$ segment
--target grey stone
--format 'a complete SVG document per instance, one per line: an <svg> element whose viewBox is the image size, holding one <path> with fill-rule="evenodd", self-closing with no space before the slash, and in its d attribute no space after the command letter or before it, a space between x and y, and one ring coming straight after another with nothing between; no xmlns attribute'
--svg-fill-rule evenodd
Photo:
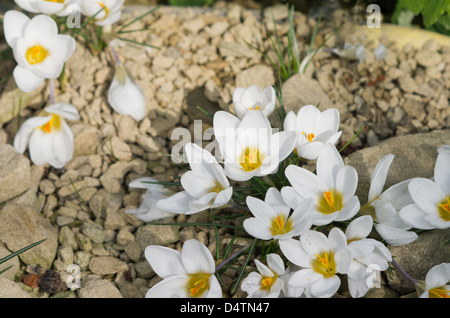
<svg viewBox="0 0 450 318"><path fill-rule="evenodd" d="M11 266L13 266L1 274L1 276L10 280L14 280L15 276L19 273L20 269L20 263L18 258L17 256L1 264L0 265L0 271L1 271ZM0 259L1 259L8 256L13 252L2 246L0 246Z"/></svg>
<svg viewBox="0 0 450 318"><path fill-rule="evenodd" d="M271 86L275 85L275 81L274 72L272 68L266 65L255 65L247 69L242 71L236 75L236 87L241 87L246 88L252 85L256 85L262 90L266 88L267 86Z"/></svg>
<svg viewBox="0 0 450 318"><path fill-rule="evenodd" d="M395 156L388 173L385 185L385 189L402 181L415 177L431 178L434 174L434 166L437 156L437 148L445 144L450 144L450 130L441 130L427 133L404 135L387 139L372 147L362 149L351 154L344 159L345 164L352 166L357 170L358 176L358 186L356 193L359 197L362 204L366 203L372 173L376 165L381 158L388 154L392 154Z"/></svg>
<svg viewBox="0 0 450 318"><path fill-rule="evenodd" d="M124 298L118 289L114 284L107 280L95 279L88 282L85 286L80 289L79 294L79 298Z"/></svg>
<svg viewBox="0 0 450 318"><path fill-rule="evenodd" d="M0 146L0 203L2 203L23 193L31 187L31 171L29 159L19 153L9 144L4 144Z"/></svg>
<svg viewBox="0 0 450 318"><path fill-rule="evenodd" d="M99 145L100 145L102 138L101 132L95 127L91 125L83 123L78 123L71 126L72 131L74 136L74 156L83 155L88 155L95 154Z"/></svg>
<svg viewBox="0 0 450 318"><path fill-rule="evenodd" d="M450 259L450 250L447 245L450 240L450 229L441 230L438 229L434 230L421 232L417 240L406 245L398 246L391 246L390 251L395 260L403 269L407 274L418 280L424 280L429 270L434 266L445 262L448 263ZM395 270L392 275L387 275L389 284L392 288L402 294L404 294L415 291L415 286L402 275L399 270Z"/></svg>
<svg viewBox="0 0 450 318"><path fill-rule="evenodd" d="M93 274L102 275L100 276L108 275L112 275L124 270L127 270L128 267L126 263L119 259L114 257L108 256L100 256L96 257L91 257L89 264L89 269Z"/></svg>
<svg viewBox="0 0 450 318"><path fill-rule="evenodd" d="M0 240L11 250L15 251L46 238L46 241L21 254L20 259L26 264L39 264L46 268L50 268L56 254L58 242L58 229L51 224L49 220L45 218L35 209L29 206L21 206L12 204L8 204L0 209Z"/></svg>
<svg viewBox="0 0 450 318"><path fill-rule="evenodd" d="M33 298L31 294L21 288L20 285L2 276L0 276L0 298Z"/></svg>
<svg viewBox="0 0 450 318"><path fill-rule="evenodd" d="M179 228L178 226L170 225L157 225L147 224L137 229L136 236L136 241L142 250L145 250L146 247L150 245L168 245L177 242L179 238L178 234ZM163 219L162 218L162 222L173 222L173 220Z"/></svg>

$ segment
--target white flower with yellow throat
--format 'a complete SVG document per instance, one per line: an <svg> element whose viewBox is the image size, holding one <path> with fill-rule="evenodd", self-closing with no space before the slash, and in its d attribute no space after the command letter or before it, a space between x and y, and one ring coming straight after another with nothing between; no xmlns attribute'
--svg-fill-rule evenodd
<svg viewBox="0 0 450 318"><path fill-rule="evenodd" d="M68 35L58 34L58 28L56 23L53 19L46 15L40 14L30 19L22 13L14 10L10 10L5 13L4 20L4 31L7 44L12 48L14 57L18 65L14 68L13 76L18 87L25 92L31 92L42 84L45 79L54 79L60 76L65 62L69 59L76 47L75 39Z"/></svg>
<svg viewBox="0 0 450 318"><path fill-rule="evenodd" d="M28 146L31 160L34 164L39 165L49 164L57 169L63 168L66 163L72 159L74 150L73 134L65 119L72 120L78 120L79 116L76 108L70 104L62 103L56 103L46 107L40 116L30 118L23 122L14 139L14 147L20 153L24 153Z"/></svg>

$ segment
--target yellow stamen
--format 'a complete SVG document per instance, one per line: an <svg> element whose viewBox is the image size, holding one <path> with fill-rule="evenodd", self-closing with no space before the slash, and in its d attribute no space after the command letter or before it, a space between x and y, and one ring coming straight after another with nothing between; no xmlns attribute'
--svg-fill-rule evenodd
<svg viewBox="0 0 450 318"><path fill-rule="evenodd" d="M260 109L259 105L256 105L252 107L249 107L249 110L259 110Z"/></svg>
<svg viewBox="0 0 450 318"><path fill-rule="evenodd" d="M209 289L209 282L210 274L195 274L197 275L192 275L188 282L188 286L187 287L189 291L190 296L193 297L201 297L204 292Z"/></svg>
<svg viewBox="0 0 450 318"><path fill-rule="evenodd" d="M248 172L248 171L252 171L260 167L262 163L262 156L261 156L258 148L248 147L242 153L239 157L239 162L243 169Z"/></svg>
<svg viewBox="0 0 450 318"><path fill-rule="evenodd" d="M440 287L434 288L429 290L429 298L450 298L450 290L445 289L444 285Z"/></svg>
<svg viewBox="0 0 450 318"><path fill-rule="evenodd" d="M281 214L272 219L272 222L270 230L273 236L285 234L291 231L292 229L292 220L288 218L288 219L285 218L283 214Z"/></svg>
<svg viewBox="0 0 450 318"><path fill-rule="evenodd" d="M445 199L438 204L438 210L440 217L446 221L450 221L450 196L447 196L446 199Z"/></svg>
<svg viewBox="0 0 450 318"><path fill-rule="evenodd" d="M101 21L107 18L109 14L109 10L108 7L106 7L103 3L99 3L99 4L103 9L104 10L101 10L105 12L105 16L103 18L99 19L96 20Z"/></svg>
<svg viewBox="0 0 450 318"><path fill-rule="evenodd" d="M316 254L316 258L312 262L312 268L317 272L327 278L334 276L336 272L336 266L333 253L323 252L325 253L320 254Z"/></svg>
<svg viewBox="0 0 450 318"><path fill-rule="evenodd" d="M262 276L261 281L261 289L266 290L270 290L272 286L276 280L277 279L277 275L270 277Z"/></svg>
<svg viewBox="0 0 450 318"><path fill-rule="evenodd" d="M302 133L309 142L313 142L311 141L315 138L315 134L313 133L309 133L305 134L305 132L302 132Z"/></svg>
<svg viewBox="0 0 450 318"><path fill-rule="evenodd" d="M343 206L342 201L342 196L339 192L331 190L323 193L323 196L319 198L318 206L317 207L318 211L319 211L326 214L335 212L341 210Z"/></svg>
<svg viewBox="0 0 450 318"><path fill-rule="evenodd" d="M43 1L58 3L63 3L66 1L64 0L45 0Z"/></svg>
<svg viewBox="0 0 450 318"><path fill-rule="evenodd" d="M51 133L53 131L59 131L61 126L61 119L58 115L52 114L50 121L40 127L43 131L47 133Z"/></svg>
<svg viewBox="0 0 450 318"><path fill-rule="evenodd" d="M36 45L31 47L26 51L26 56L25 56L28 63L34 65L34 64L38 64L44 61L49 54L48 50L43 47L40 45Z"/></svg>

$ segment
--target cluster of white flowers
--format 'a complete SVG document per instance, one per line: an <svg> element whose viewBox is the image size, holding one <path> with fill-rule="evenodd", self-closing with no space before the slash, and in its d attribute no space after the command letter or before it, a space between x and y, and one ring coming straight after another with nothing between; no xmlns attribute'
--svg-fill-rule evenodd
<svg viewBox="0 0 450 318"><path fill-rule="evenodd" d="M297 114L290 112L285 118L283 132L273 129L267 117L276 109L275 91L271 86L262 90L255 86L247 88L236 88L233 99L237 117L225 111L218 111L213 118L214 133L220 155L217 159L209 152L189 142L184 148L191 170L181 176L182 192L175 192L161 186L153 179L143 179L132 182L131 187L146 188L141 207L128 212L145 221L181 214L189 214L231 206L243 206L252 215L244 220L243 227L248 234L258 240L275 242L279 251L254 260L257 269L241 281L241 288L251 297L332 297L341 285L341 278L346 277L351 297L363 297L375 283L374 274L388 269L392 256L385 244L402 245L414 241L419 236L412 230L450 227L450 154L448 146L440 147L434 180L418 178L406 180L383 191L389 168L395 156L388 154L379 161L372 174L367 204L361 206L359 198L355 194L358 184L358 175L354 167L346 166L335 144L340 139L339 112L335 109L319 110L316 106L308 105L301 107ZM145 256L163 280L149 290L147 297L165 297L172 295L183 297L220 297L214 274L213 261L205 246L197 242L195 250L193 241L186 241L196 261L188 270L185 263L186 246L180 254L164 247L148 246ZM234 197L232 182L247 182L251 185L255 178L264 182L271 180L263 197L249 193L243 203ZM448 272L444 278L427 280L427 286L439 287L438 294L449 296L448 286L442 287L448 280ZM306 160L316 160L316 170L312 172L298 164ZM288 181L281 186L275 182L275 175ZM282 258L289 260L290 265L287 269ZM383 240L373 238L376 231Z"/></svg>
<svg viewBox="0 0 450 318"><path fill-rule="evenodd" d="M56 1L40 0L15 0L16 4L34 16L30 18L25 14L16 10L11 10L6 12L3 20L6 43L12 48L13 55L17 63L13 73L14 80L20 90L28 93L33 91L43 84L46 79L50 80L51 97L49 104L37 117L30 118L23 122L15 137L14 146L18 152L24 153L28 146L32 162L37 165L49 164L57 169L63 168L66 163L72 159L74 148L72 131L64 119L79 120L78 110L71 104L54 102L53 81L60 77L66 62L76 50L76 41L71 35L59 34L59 26L54 18L56 16L67 16L76 12L84 15L91 20L98 28L111 25L119 21L124 0L60 0ZM141 89L132 79L114 51L113 52L116 63L115 76L110 86L107 97L112 108L121 114L130 116L136 120L142 120L146 114L146 103L144 95Z"/></svg>

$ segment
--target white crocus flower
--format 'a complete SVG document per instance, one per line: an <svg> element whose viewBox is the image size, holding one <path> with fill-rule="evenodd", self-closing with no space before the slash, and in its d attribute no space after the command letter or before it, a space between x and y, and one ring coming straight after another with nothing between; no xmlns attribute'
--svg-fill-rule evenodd
<svg viewBox="0 0 450 318"><path fill-rule="evenodd" d="M288 113L284 121L284 130L288 131L292 131L296 133L296 144L295 148L298 156L308 160L313 160L317 159L324 145L328 143L335 145L343 131L338 131L340 122L340 116L339 111L335 108L327 109L322 112L315 106L311 105L307 105L300 108L297 115L292 111Z"/></svg>
<svg viewBox="0 0 450 318"><path fill-rule="evenodd" d="M145 222L149 222L151 221L173 216L176 214L159 209L156 205L159 200L164 199L174 194L173 191L159 184L157 184L157 180L153 178L142 178L131 181L129 187L133 188L144 189L147 191L142 195L142 202L138 208L134 209L126 210L125 212L133 215L137 218Z"/></svg>
<svg viewBox="0 0 450 318"><path fill-rule="evenodd" d="M81 12L86 16L91 17L95 16L94 20L97 25L102 26L106 26L111 25L119 21L121 16L122 11L121 11L124 0L80 0L80 4Z"/></svg>
<svg viewBox="0 0 450 318"><path fill-rule="evenodd" d="M369 214L377 222L374 226L378 233L388 244L397 246L407 244L417 239L418 235L410 230L411 226L407 225L400 217L399 213L400 209L409 204L413 203L408 191L408 184L410 180L407 180L394 185L383 191L389 168L395 156L389 153L381 159L377 164L372 174L368 197L368 203L361 207L360 214Z"/></svg>
<svg viewBox="0 0 450 318"><path fill-rule="evenodd" d="M181 184L184 190L164 199L158 200L157 207L161 209L169 212L188 215L206 210L206 209L223 207L227 205L231 199L233 188L231 187L223 169L211 153L192 143L188 143L185 147L185 151L191 170L183 174L181 178Z"/></svg>
<svg viewBox="0 0 450 318"><path fill-rule="evenodd" d="M44 79L53 79L59 76L65 63L74 51L76 46L75 39L68 35L58 34L58 28L56 23L53 19L46 15L41 14L34 17L30 20L27 16L20 12L12 10L6 12L4 18L4 29L6 41L13 51L13 54L18 65L14 68L13 75L17 85L23 92L31 92L43 83Z"/></svg>
<svg viewBox="0 0 450 318"><path fill-rule="evenodd" d="M268 175L274 173L278 169L279 163L291 154L295 143L294 132L285 131L273 133L272 128L268 119L260 110L255 110L245 114L241 122L236 116L224 111L219 111L215 113L213 121L214 123L214 134L218 144L220 153L224 160L225 171L228 177L236 181L246 181L256 176L259 177Z"/></svg>
<svg viewBox="0 0 450 318"><path fill-rule="evenodd" d="M348 244L348 248L352 255L352 261L347 275L348 279L349 290L352 297L357 298L364 296L367 292L375 283L374 277L378 271L386 271L392 258L390 251L384 244L374 239L368 237L373 227L373 219L367 215L356 218L348 225L345 232Z"/></svg>
<svg viewBox="0 0 450 318"><path fill-rule="evenodd" d="M345 166L342 158L335 147L330 144L326 144L317 161L317 175L304 168L290 164L285 170L285 174L292 187L286 187L282 189L281 193L286 202L294 209L304 199L313 198L313 207L310 214L313 225L325 225L335 221L342 221L350 219L359 211L360 205L359 198L355 195L358 179L356 170L350 166Z"/></svg>
<svg viewBox="0 0 450 318"><path fill-rule="evenodd" d="M419 229L442 229L450 227L450 151L443 151L437 155L434 172L434 181L424 178L415 178L411 180L408 186L409 193L414 203L406 206L400 210L400 216L404 222L413 227Z"/></svg>
<svg viewBox="0 0 450 318"><path fill-rule="evenodd" d="M67 16L76 10L79 11L78 2L80 0L14 0L16 4L26 11L33 13L41 13L49 15Z"/></svg>
<svg viewBox="0 0 450 318"><path fill-rule="evenodd" d="M257 259L254 259L258 272L252 272L242 281L241 288L243 291L248 293L248 298L277 298L281 295L283 295L283 289L285 289L285 283L281 277L286 274L285 266L281 257L277 254L267 254L267 266Z"/></svg>
<svg viewBox="0 0 450 318"><path fill-rule="evenodd" d="M146 115L146 103L144 94L142 90L136 82L132 78L123 64L117 60L115 70L115 75L109 88L107 97L110 105L115 111L122 115L131 116L134 120L139 121L143 120Z"/></svg>
<svg viewBox="0 0 450 318"><path fill-rule="evenodd" d="M238 118L242 120L242 119L247 112L253 110L261 110L265 116L269 117L275 108L276 98L276 94L274 89L271 85L262 90L256 85L253 85L247 88L238 87L234 90L233 95L233 102L235 111Z"/></svg>
<svg viewBox="0 0 450 318"><path fill-rule="evenodd" d="M312 199L303 201L291 214L290 209L283 200L279 191L275 188L269 188L266 194L265 201L249 196L247 197L246 202L250 212L255 216L245 220L243 224L246 231L251 235L256 238L264 240L277 239L287 239L299 235L310 228L312 224L309 215L312 205Z"/></svg>
<svg viewBox="0 0 450 318"><path fill-rule="evenodd" d="M72 159L74 148L72 131L64 119L73 120L78 120L79 116L76 108L69 104L61 103L57 103L46 107L40 116L30 118L23 122L14 139L14 147L20 153L24 153L27 147L29 148L30 157L32 162L37 165L49 164L58 169L63 168L66 163Z"/></svg>
<svg viewBox="0 0 450 318"><path fill-rule="evenodd" d="M215 262L208 248L195 239L191 239L184 242L181 252L175 250L164 246L150 245L145 250L145 256L150 265L157 275L164 279L152 287L146 294L146 298L222 298L222 291L220 285L215 275Z"/></svg>
<svg viewBox="0 0 450 318"><path fill-rule="evenodd" d="M298 288L304 288L306 296L325 298L333 296L340 286L341 282L337 274L346 274L350 266L352 257L350 252L347 248L347 243L345 235L339 228L333 228L329 233L328 237L320 232L309 230L301 235L299 240L292 239L279 241L280 247L282 252L290 262L303 268L293 274L289 281L289 285Z"/></svg>
<svg viewBox="0 0 450 318"><path fill-rule="evenodd" d="M450 298L450 263L442 263L432 267L428 272L425 278L425 281L420 281L416 282L416 287L419 294L419 298Z"/></svg>

